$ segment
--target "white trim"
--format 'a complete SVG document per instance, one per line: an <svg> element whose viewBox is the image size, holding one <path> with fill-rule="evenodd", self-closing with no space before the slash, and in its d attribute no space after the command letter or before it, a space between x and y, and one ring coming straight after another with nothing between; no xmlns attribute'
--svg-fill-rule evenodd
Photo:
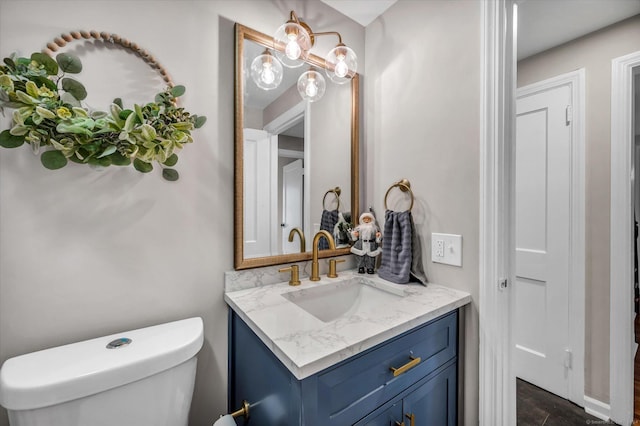
<svg viewBox="0 0 640 426"><path fill-rule="evenodd" d="M278 149L278 157L290 158L299 159L304 159L304 155L303 151L292 150L288 149Z"/></svg>
<svg viewBox="0 0 640 426"><path fill-rule="evenodd" d="M586 413L605 421L609 421L610 417L610 412L611 408L610 405L602 402L593 398L584 395L584 406Z"/></svg>
<svg viewBox="0 0 640 426"><path fill-rule="evenodd" d="M310 218L311 206L310 196L311 180L307 177L311 176L310 146L311 142L311 102L303 100L284 112L273 120L264 126L264 130L272 134L278 134L290 127L301 119L304 119L304 142L303 171L304 175L303 186L303 231L304 235L311 235L311 222Z"/></svg>
<svg viewBox="0 0 640 426"><path fill-rule="evenodd" d="M287 129L300 120L304 115L306 107L306 101L302 101L287 110L263 127L264 130L272 134L278 134Z"/></svg>
<svg viewBox="0 0 640 426"><path fill-rule="evenodd" d="M612 60L611 137L611 178L610 293L610 386L611 418L617 423L626 425L631 423L633 419L633 311L633 262L632 255L633 225L631 179L633 139L632 72L633 67L640 66L640 51Z"/></svg>
<svg viewBox="0 0 640 426"><path fill-rule="evenodd" d="M512 283L514 279L512 265L515 252L513 234L513 172L511 165L514 135L515 99L515 34L514 27L516 8L512 0L480 1L482 18L481 27L480 184L479 287L479 424L487 426L509 426L516 423L515 380L510 368L509 303L509 291L499 289L499 281L506 278Z"/></svg>
<svg viewBox="0 0 640 426"><path fill-rule="evenodd" d="M564 86L569 86L571 92L573 111L573 117L571 121L571 180L570 184L571 192L570 216L569 291L569 305L568 309L569 327L569 348L572 354L572 367L568 378L569 382L568 399L581 406L584 405L584 362L585 340L585 72L584 68L522 87L517 89L517 98L528 96L544 91Z"/></svg>
<svg viewBox="0 0 640 426"><path fill-rule="evenodd" d="M312 141L311 132L312 112L311 103L308 99L305 103L304 122L304 148L303 171L303 206L304 210L303 225L303 229L304 235L312 236L311 219L311 177L312 172L311 151L311 143Z"/></svg>
<svg viewBox="0 0 640 426"><path fill-rule="evenodd" d="M278 167L278 134L273 134L269 133L269 148L270 186L270 222L272 225L270 231L270 251L272 256L280 252L282 228L280 226L280 220L278 220L278 201L279 197L278 176L279 172Z"/></svg>

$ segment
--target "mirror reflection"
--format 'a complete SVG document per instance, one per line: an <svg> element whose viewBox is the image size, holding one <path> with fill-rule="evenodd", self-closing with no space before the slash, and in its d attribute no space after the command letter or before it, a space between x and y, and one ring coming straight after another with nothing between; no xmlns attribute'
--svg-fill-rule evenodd
<svg viewBox="0 0 640 426"><path fill-rule="evenodd" d="M348 84L339 85L329 82L321 99L313 103L300 97L297 86L299 76L311 69L321 71L325 61L311 54L301 68L282 68L282 81L277 87L266 90L258 86L251 75L251 65L255 58L273 50L273 42L270 37L236 23L237 50L236 89L236 205L235 268L240 269L311 259L310 241L318 230L326 229L336 237L337 250L329 250L325 240L321 240L322 257L348 253L349 241L343 237L358 206L353 193L357 194L358 176L357 160L358 148L357 111L358 75Z"/></svg>

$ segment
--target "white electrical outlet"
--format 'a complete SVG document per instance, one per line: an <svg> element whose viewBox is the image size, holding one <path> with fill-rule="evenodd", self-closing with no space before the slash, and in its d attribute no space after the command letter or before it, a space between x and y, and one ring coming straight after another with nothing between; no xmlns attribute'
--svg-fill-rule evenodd
<svg viewBox="0 0 640 426"><path fill-rule="evenodd" d="M432 239L431 243L432 253L432 262L447 264L457 266L462 266L462 235L448 234L432 233Z"/></svg>

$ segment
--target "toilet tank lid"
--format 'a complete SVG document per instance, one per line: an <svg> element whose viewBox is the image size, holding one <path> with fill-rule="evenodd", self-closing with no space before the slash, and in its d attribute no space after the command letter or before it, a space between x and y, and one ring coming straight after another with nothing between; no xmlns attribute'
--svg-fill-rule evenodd
<svg viewBox="0 0 640 426"><path fill-rule="evenodd" d="M15 357L7 360L0 369L0 405L10 410L22 410L39 408L61 403L88 396L148 377L178 365L195 356L203 345L203 323L201 318L197 317L114 334L89 340L52 348ZM115 340L117 348L108 349L107 345ZM131 339L131 343L123 344L127 339Z"/></svg>

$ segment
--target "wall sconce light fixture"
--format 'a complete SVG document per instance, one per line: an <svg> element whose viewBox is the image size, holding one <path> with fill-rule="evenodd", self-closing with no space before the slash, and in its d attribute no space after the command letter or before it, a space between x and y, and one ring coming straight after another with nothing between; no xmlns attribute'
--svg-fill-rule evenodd
<svg viewBox="0 0 640 426"><path fill-rule="evenodd" d="M312 102L319 100L323 95L326 89L326 83L324 78L321 73L312 68L305 72L299 77L297 85L298 91L303 99L306 99Z"/></svg>
<svg viewBox="0 0 640 426"><path fill-rule="evenodd" d="M251 76L258 87L264 90L271 90L277 88L281 82L283 77L283 68L280 62L270 53L267 48L263 53L255 58L252 62L251 67Z"/></svg>
<svg viewBox="0 0 640 426"><path fill-rule="evenodd" d="M295 12L291 10L290 18L286 23L279 27L274 36L274 49L276 58L267 51L253 60L251 70L252 77L258 86L266 91L276 88L282 80L282 65L292 69L304 65L317 36L329 35L333 34L338 37L338 44L327 55L325 59L325 71L329 79L336 84L343 84L351 81L357 70L357 57L354 51L343 43L341 36L337 31L331 31L314 33L306 23L299 20ZM326 86L325 78L313 68L299 76L297 87L302 97L312 102L320 99L324 93Z"/></svg>

